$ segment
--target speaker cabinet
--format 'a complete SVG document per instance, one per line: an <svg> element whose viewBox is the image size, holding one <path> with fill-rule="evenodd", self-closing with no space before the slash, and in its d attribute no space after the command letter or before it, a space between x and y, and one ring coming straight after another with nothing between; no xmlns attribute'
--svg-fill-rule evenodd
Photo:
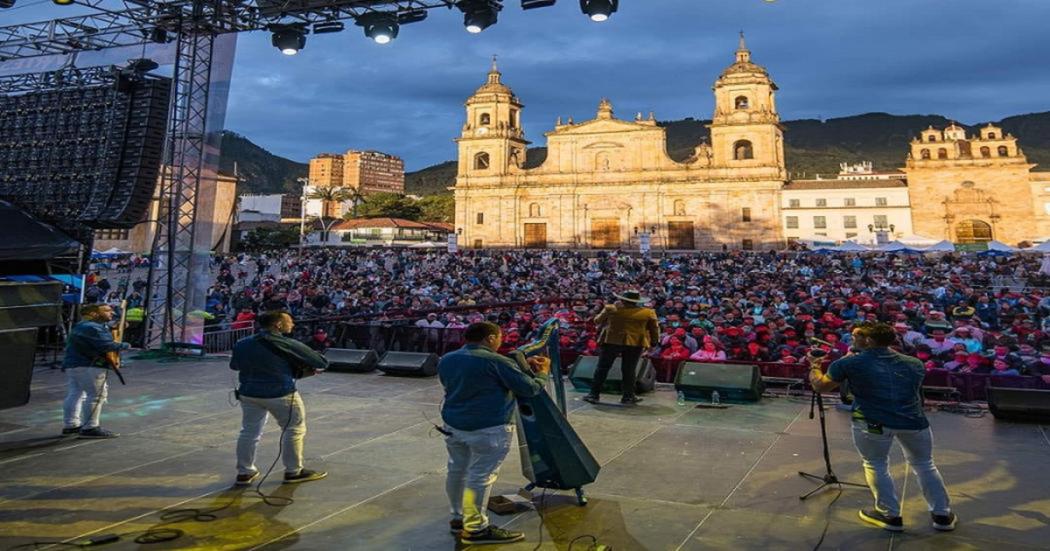
<svg viewBox="0 0 1050 551"><path fill-rule="evenodd" d="M329 363L328 371L340 372L367 373L375 370L378 362L378 357L375 352L371 350L349 349L331 348L325 351L325 356Z"/></svg>
<svg viewBox="0 0 1050 551"><path fill-rule="evenodd" d="M987 387L987 395L989 409L996 419L1050 423L1050 390L992 387Z"/></svg>
<svg viewBox="0 0 1050 551"><path fill-rule="evenodd" d="M3 366L4 383L0 387L0 409L16 407L28 404L30 397L30 385L33 372L34 357L38 330L34 328L0 330L0 348L3 352L4 359Z"/></svg>
<svg viewBox="0 0 1050 551"><path fill-rule="evenodd" d="M675 377L675 389L683 392L687 399L698 401L709 401L714 390L719 392L720 401L737 402L754 402L760 399L764 389L759 367L755 365L731 364L713 364L690 362L684 362Z"/></svg>
<svg viewBox="0 0 1050 551"><path fill-rule="evenodd" d="M594 377L598 362L598 356L580 356L574 363L569 374L569 378L575 389L579 391L589 391ZM636 393L640 394L654 391L656 377L654 368L648 359L641 358L637 367L636 388ZM602 392L611 393L622 393L623 378L622 371L622 358L616 358L603 385Z"/></svg>
<svg viewBox="0 0 1050 551"><path fill-rule="evenodd" d="M397 352L388 352L382 357L377 366L379 370L389 375L426 377L436 375L437 371L438 355L431 353Z"/></svg>

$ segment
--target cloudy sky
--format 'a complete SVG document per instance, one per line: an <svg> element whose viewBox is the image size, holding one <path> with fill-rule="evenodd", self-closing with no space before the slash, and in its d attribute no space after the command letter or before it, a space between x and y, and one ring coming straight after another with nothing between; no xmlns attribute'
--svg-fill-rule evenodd
<svg viewBox="0 0 1050 551"><path fill-rule="evenodd" d="M350 26L345 33L309 37L305 51L288 58L272 47L267 32L239 36L226 126L273 152L302 162L323 150L375 149L403 156L410 171L456 157L454 142L464 118L463 102L483 81L492 55L497 53L504 80L525 103L524 122L527 137L541 146L556 117L592 118L600 97L609 96L619 116L630 119L636 111L654 111L658 119L709 118L714 106L710 87L720 71L732 61L739 30L744 30L755 61L767 67L781 89L777 101L784 119L835 117L878 111L900 114L938 114L972 123L1050 109L1050 32L1050 0L655 0L621 0L621 10L603 24L592 23L580 13L576 0L561 0L552 8L522 11L517 0L504 0L506 7L495 26L476 36L464 32L459 11L434 10L426 21L403 27L397 40L383 47L365 39L359 28ZM72 12L46 3L0 12L0 24L45 19Z"/></svg>

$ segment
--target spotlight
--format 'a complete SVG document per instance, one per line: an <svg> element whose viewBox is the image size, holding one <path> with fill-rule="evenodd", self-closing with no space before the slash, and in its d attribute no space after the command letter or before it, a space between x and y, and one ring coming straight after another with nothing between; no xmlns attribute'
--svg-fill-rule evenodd
<svg viewBox="0 0 1050 551"><path fill-rule="evenodd" d="M365 35L379 44L386 44L390 42L398 36L399 27L397 14L388 12L369 12L357 17L356 24L364 28Z"/></svg>
<svg viewBox="0 0 1050 551"><path fill-rule="evenodd" d="M292 25L274 24L269 26L269 29L272 33L272 45L282 52L283 54L291 56L296 54L305 47L306 39L306 31L302 26Z"/></svg>
<svg viewBox="0 0 1050 551"><path fill-rule="evenodd" d="M57 5L63 6L72 5L74 2L74 0L53 0L53 3Z"/></svg>
<svg viewBox="0 0 1050 551"><path fill-rule="evenodd" d="M0 9L10 8L14 6L16 1L17 0L0 0Z"/></svg>
<svg viewBox="0 0 1050 551"><path fill-rule="evenodd" d="M598 22L605 22L618 8L618 0L580 0L581 11L593 21Z"/></svg>
<svg viewBox="0 0 1050 551"><path fill-rule="evenodd" d="M473 34L477 34L497 22L498 11L502 8L499 3L488 0L461 0L457 3L457 7L464 13L464 24L467 31Z"/></svg>

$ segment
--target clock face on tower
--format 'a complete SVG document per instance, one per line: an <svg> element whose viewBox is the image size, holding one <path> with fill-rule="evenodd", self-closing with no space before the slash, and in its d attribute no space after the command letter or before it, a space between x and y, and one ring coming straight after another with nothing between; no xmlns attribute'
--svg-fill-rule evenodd
<svg viewBox="0 0 1050 551"><path fill-rule="evenodd" d="M488 133L489 129L486 127L481 127L477 129L477 134L480 135L485 135Z"/></svg>

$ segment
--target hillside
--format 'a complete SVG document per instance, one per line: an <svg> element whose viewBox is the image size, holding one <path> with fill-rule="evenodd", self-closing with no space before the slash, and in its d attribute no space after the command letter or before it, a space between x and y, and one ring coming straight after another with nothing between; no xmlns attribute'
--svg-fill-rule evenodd
<svg viewBox="0 0 1050 551"><path fill-rule="evenodd" d="M236 165L236 172L240 177L239 194L254 193L298 193L301 187L295 179L307 176L308 166L273 154L252 142L245 137L231 131L224 131L222 135L220 171L226 174L234 174Z"/></svg>
<svg viewBox="0 0 1050 551"><path fill-rule="evenodd" d="M872 161L880 171L903 167L909 141L928 126L943 128L952 121L939 115L894 115L883 113L871 113L855 116L823 120L804 119L785 122L786 162L791 177L837 174L841 162ZM307 165L276 156L234 132L226 131L223 135L221 170L232 174L235 161L243 182L240 193L257 193L298 192L299 186L294 180L307 174ZM1023 150L1030 161L1050 171L1050 111L1009 117L995 123L1019 138ZM667 152L674 160L683 161L691 155L695 146L708 137L707 121L688 118L683 120L658 123L667 130ZM406 174L406 193L420 195L445 194L454 183L457 169L457 161L448 161ZM538 167L546 157L546 147L529 148L526 167ZM982 122L964 126L971 135L987 122Z"/></svg>

